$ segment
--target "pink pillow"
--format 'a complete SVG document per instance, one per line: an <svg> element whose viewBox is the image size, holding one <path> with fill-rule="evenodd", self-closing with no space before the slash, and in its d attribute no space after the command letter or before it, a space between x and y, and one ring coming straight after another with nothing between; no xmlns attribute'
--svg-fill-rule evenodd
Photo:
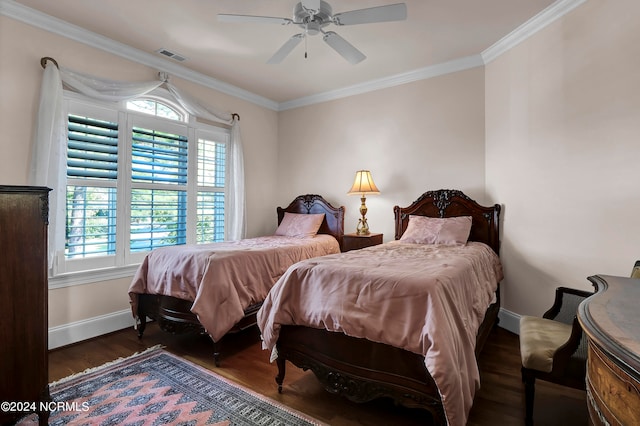
<svg viewBox="0 0 640 426"><path fill-rule="evenodd" d="M300 238L305 238L312 237L316 235L325 217L324 213L320 214L299 214L286 212L274 235L286 236Z"/></svg>
<svg viewBox="0 0 640 426"><path fill-rule="evenodd" d="M424 216L418 216L410 215L407 228L401 237L400 241L409 243L424 244L442 244L447 245L466 244L470 233L472 221L471 216L466 216L443 218L435 218Z"/></svg>

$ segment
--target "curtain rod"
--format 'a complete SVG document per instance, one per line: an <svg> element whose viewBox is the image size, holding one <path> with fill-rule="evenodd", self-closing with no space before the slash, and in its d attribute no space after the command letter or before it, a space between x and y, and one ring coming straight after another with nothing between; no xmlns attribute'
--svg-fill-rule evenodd
<svg viewBox="0 0 640 426"><path fill-rule="evenodd" d="M57 68L59 68L58 64L56 60L50 57L42 57L40 61L42 67L45 68L46 68L46 63L47 61L51 61ZM231 113L232 119L238 118L236 119L240 122L240 118L239 114L235 113Z"/></svg>
<svg viewBox="0 0 640 426"><path fill-rule="evenodd" d="M58 64L56 60L50 57L42 57L40 61L42 67L44 68L46 67L46 63L49 59L57 68L59 68Z"/></svg>

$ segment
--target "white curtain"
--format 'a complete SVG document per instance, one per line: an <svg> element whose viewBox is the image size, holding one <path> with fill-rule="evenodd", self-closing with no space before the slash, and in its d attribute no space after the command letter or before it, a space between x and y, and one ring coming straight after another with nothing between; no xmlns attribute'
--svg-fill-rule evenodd
<svg viewBox="0 0 640 426"><path fill-rule="evenodd" d="M192 115L231 126L230 145L228 167L229 167L228 198L225 208L227 222L226 239L235 240L245 238L246 226L243 155L238 116L205 106L170 83L167 74L159 73L159 80L139 83L114 81L90 76L57 66L53 61L42 59L45 66L42 82L30 176L30 185L45 186L53 189L49 200L51 225L49 229L49 264L53 266L53 261L56 251L64 250L66 182L66 120L63 109L63 84L72 89L91 98L106 101L124 101L144 95L164 84L180 105Z"/></svg>
<svg viewBox="0 0 640 426"><path fill-rule="evenodd" d="M60 248L64 249L66 205L65 200L66 155L65 122L63 107L63 89L58 66L47 60L42 80L39 107L34 137L29 182L32 185L48 187L52 189L49 198L49 220L51 224L48 229L49 235L48 265L53 266L54 254Z"/></svg>

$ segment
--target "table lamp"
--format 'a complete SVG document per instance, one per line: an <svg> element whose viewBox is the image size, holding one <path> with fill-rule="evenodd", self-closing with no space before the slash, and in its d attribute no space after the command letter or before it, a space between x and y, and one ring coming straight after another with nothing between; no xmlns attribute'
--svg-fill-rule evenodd
<svg viewBox="0 0 640 426"><path fill-rule="evenodd" d="M378 195L380 193L373 180L370 171L366 170L361 170L356 172L355 180L352 187L348 193L349 195L360 194L361 198L361 205L359 210L362 217L359 220L356 233L359 235L367 235L370 233L366 217L367 209L365 202L366 202L366 194Z"/></svg>

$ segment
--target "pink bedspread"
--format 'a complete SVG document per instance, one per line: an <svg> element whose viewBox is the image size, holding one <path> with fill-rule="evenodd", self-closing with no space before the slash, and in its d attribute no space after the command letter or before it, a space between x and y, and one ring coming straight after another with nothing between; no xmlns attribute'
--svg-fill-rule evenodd
<svg viewBox="0 0 640 426"><path fill-rule="evenodd" d="M137 312L137 294L157 294L170 296L195 302L191 309L215 342L228 332L244 315L244 310L253 304L263 301L270 289L291 264L301 260L340 252L338 241L331 235L319 234L312 238L296 238L281 236L269 236L203 245L184 245L156 249L147 255L138 269L129 288L129 292L134 318Z"/></svg>
<svg viewBox="0 0 640 426"><path fill-rule="evenodd" d="M497 284L503 277L501 264L497 255L485 244L470 242L463 246L453 246L409 244L395 241L365 249L303 261L290 268L271 290L258 314L258 324L262 333L263 348L274 350L281 325L300 325L342 332L349 335L387 344L424 355L426 367L438 386L449 424L455 426L465 425L475 392L479 386L479 372L474 352L477 332L486 310L493 300Z"/></svg>

